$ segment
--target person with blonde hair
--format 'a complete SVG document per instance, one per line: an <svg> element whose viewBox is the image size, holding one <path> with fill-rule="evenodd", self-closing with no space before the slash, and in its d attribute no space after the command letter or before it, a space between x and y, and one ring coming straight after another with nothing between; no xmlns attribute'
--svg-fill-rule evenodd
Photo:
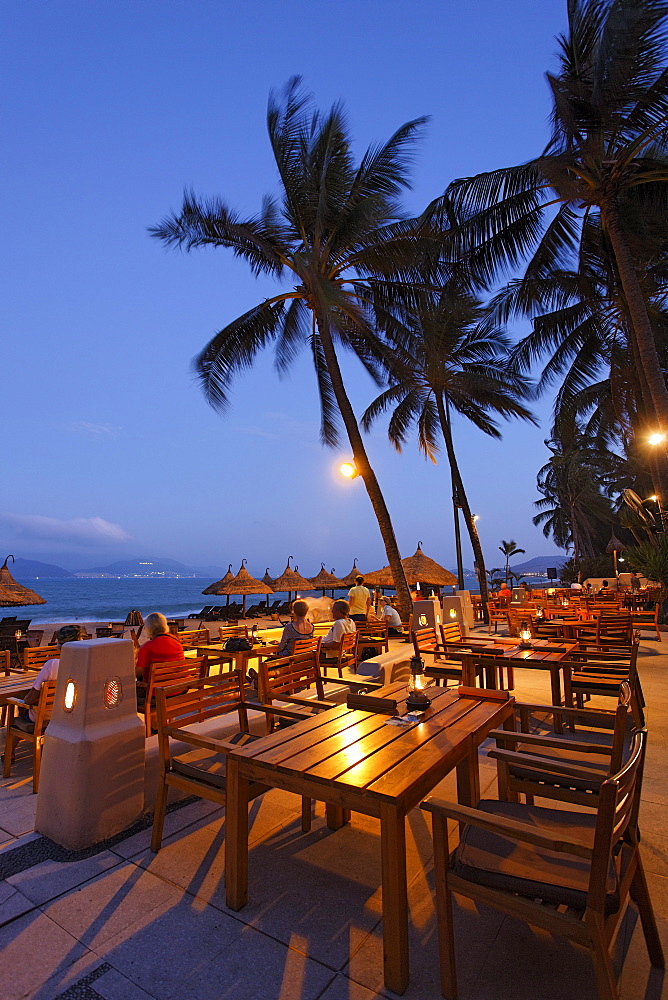
<svg viewBox="0 0 668 1000"><path fill-rule="evenodd" d="M341 599L335 601L332 607L332 614L334 621L332 626L321 642L321 660L334 659L336 655L342 635L349 632L356 632L356 624L349 616L349 603L345 600Z"/></svg>
<svg viewBox="0 0 668 1000"><path fill-rule="evenodd" d="M293 620L284 627L283 633L276 652L276 656L283 656L290 655L293 650L294 642L300 639L312 637L314 630L314 625L306 618L309 608L307 602L303 600L295 600L292 604L291 608Z"/></svg>
<svg viewBox="0 0 668 1000"><path fill-rule="evenodd" d="M138 649L136 659L136 673L137 679L147 684L149 683L152 664L158 662L167 662L184 659L182 645L176 637L170 634L168 624L164 615L157 611L148 615L144 623L144 628L150 638Z"/></svg>

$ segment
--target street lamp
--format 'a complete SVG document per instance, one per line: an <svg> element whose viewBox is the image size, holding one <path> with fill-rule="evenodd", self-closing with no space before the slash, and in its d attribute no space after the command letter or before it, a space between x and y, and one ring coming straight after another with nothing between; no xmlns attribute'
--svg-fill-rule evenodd
<svg viewBox="0 0 668 1000"><path fill-rule="evenodd" d="M339 471L345 478L353 479L359 475L358 471L353 463L345 462L340 465Z"/></svg>
<svg viewBox="0 0 668 1000"><path fill-rule="evenodd" d="M661 432L655 432L650 435L648 439L648 443L653 446L662 445L666 440L666 434Z"/></svg>

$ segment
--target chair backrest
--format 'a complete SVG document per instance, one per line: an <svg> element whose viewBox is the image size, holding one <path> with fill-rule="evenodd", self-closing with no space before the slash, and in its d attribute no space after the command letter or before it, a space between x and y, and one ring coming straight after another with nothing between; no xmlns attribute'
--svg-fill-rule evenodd
<svg viewBox="0 0 668 1000"><path fill-rule="evenodd" d="M238 637L248 638L248 627L245 625L237 625L235 626L219 626L218 632L220 640L223 642L229 638Z"/></svg>
<svg viewBox="0 0 668 1000"><path fill-rule="evenodd" d="M38 703L35 711L36 717L34 731L35 735L41 736L46 728L52 716L57 681L54 679L43 682L40 688L40 694Z"/></svg>
<svg viewBox="0 0 668 1000"><path fill-rule="evenodd" d="M147 739L151 734L153 724L157 718L155 709L151 704L157 688L171 686L175 693L184 693L189 689L192 682L199 680L206 674L208 665L207 656L152 664L150 677L146 693L144 711Z"/></svg>
<svg viewBox="0 0 668 1000"><path fill-rule="evenodd" d="M323 682L316 649L312 650L273 660L263 660L259 666L258 677L258 695L263 704L271 704L274 699L280 700L282 696L292 696L315 685L317 696L321 701L324 697Z"/></svg>
<svg viewBox="0 0 668 1000"><path fill-rule="evenodd" d="M490 601L487 604L487 609L490 621L505 622L507 621L506 614L506 610L505 606L501 606L498 602Z"/></svg>
<svg viewBox="0 0 668 1000"><path fill-rule="evenodd" d="M535 636L535 630L532 621L530 611L522 611L508 610L507 615L509 634L512 636L519 636L520 631L525 628L529 629L533 639Z"/></svg>
<svg viewBox="0 0 668 1000"><path fill-rule="evenodd" d="M10 659L11 655L10 650L0 650L0 671L3 671L5 675L10 675Z"/></svg>
<svg viewBox="0 0 668 1000"><path fill-rule="evenodd" d="M57 644L37 647L25 647L23 651L23 664L24 670L34 670L39 671L44 663L48 660L54 658L59 658L61 654L61 647Z"/></svg>
<svg viewBox="0 0 668 1000"><path fill-rule="evenodd" d="M339 644L339 650L338 652L339 660L356 655L358 640L358 634L356 629L354 632L347 632L343 633Z"/></svg>
<svg viewBox="0 0 668 1000"><path fill-rule="evenodd" d="M425 627L411 630L411 640L413 644L416 656L418 656L423 652L433 652L437 650L439 642L436 631L433 627Z"/></svg>
<svg viewBox="0 0 668 1000"><path fill-rule="evenodd" d="M461 627L459 621L448 621L440 625L441 637L444 644L449 642L454 643L461 642L462 638Z"/></svg>
<svg viewBox="0 0 668 1000"><path fill-rule="evenodd" d="M628 613L617 614L603 613L598 617L597 626L597 643L601 643L604 638L615 638L625 642L632 642L633 636L633 623L631 615Z"/></svg>
<svg viewBox="0 0 668 1000"><path fill-rule="evenodd" d="M295 656L302 653L313 652L319 653L322 637L318 636L314 635L300 639L294 640L292 647L292 655Z"/></svg>
<svg viewBox="0 0 668 1000"><path fill-rule="evenodd" d="M210 635L208 629L203 628L199 629L184 630L174 634L184 647L200 645L207 645L210 641Z"/></svg>
<svg viewBox="0 0 668 1000"><path fill-rule="evenodd" d="M160 755L164 764L169 767L170 753L170 736L166 729L183 728L216 716L222 716L234 711L238 712L240 728L248 733L248 722L244 696L243 677L241 671L231 671L226 673L192 680L185 689L181 684L157 686L155 690L156 715Z"/></svg>
<svg viewBox="0 0 668 1000"><path fill-rule="evenodd" d="M628 853L636 848L638 843L638 816L647 731L642 729L633 734L629 759L619 771L605 780L600 787L595 835L591 862L587 908L604 916L606 909L606 894L611 863L614 861L618 875L628 862ZM620 841L624 842L621 850L617 849Z"/></svg>

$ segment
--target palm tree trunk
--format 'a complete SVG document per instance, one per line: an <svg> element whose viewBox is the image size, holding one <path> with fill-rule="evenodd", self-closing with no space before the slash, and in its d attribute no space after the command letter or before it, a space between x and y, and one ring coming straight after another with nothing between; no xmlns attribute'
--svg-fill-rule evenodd
<svg viewBox="0 0 668 1000"><path fill-rule="evenodd" d="M457 461L449 421L446 413L442 394L436 393L436 400L441 428L445 443L453 481L455 485L458 499L462 509L475 559L478 567L478 573L484 621L488 621L487 602L489 598L487 580L483 553L477 529L471 513L470 507Z"/></svg>
<svg viewBox="0 0 668 1000"><path fill-rule="evenodd" d="M609 235L631 319L631 330L635 339L643 373L650 395L653 408L661 431L668 433L668 390L658 357L654 335L648 313L645 299L633 263L630 251L619 216L617 205L612 201L601 205L602 219Z"/></svg>
<svg viewBox="0 0 668 1000"><path fill-rule="evenodd" d="M391 519L380 487L367 455L356 417L346 391L328 325L321 317L316 317L320 339L333 390L352 450L354 461L357 471L363 480L376 517L395 585L401 618L407 620L412 611L412 601Z"/></svg>

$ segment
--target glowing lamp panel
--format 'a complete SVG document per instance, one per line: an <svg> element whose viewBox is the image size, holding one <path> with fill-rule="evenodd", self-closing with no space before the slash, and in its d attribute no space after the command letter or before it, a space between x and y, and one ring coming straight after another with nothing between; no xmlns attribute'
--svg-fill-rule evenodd
<svg viewBox="0 0 668 1000"><path fill-rule="evenodd" d="M117 707L123 699L122 685L119 677L113 677L105 682L103 699L105 708L111 710Z"/></svg>
<svg viewBox="0 0 668 1000"><path fill-rule="evenodd" d="M65 689L63 708L67 712L71 712L76 704L77 691L75 682L71 679L68 679Z"/></svg>
<svg viewBox="0 0 668 1000"><path fill-rule="evenodd" d="M426 615L424 614L420 614L419 617L419 622L420 626L424 627L428 625L428 620Z"/></svg>

